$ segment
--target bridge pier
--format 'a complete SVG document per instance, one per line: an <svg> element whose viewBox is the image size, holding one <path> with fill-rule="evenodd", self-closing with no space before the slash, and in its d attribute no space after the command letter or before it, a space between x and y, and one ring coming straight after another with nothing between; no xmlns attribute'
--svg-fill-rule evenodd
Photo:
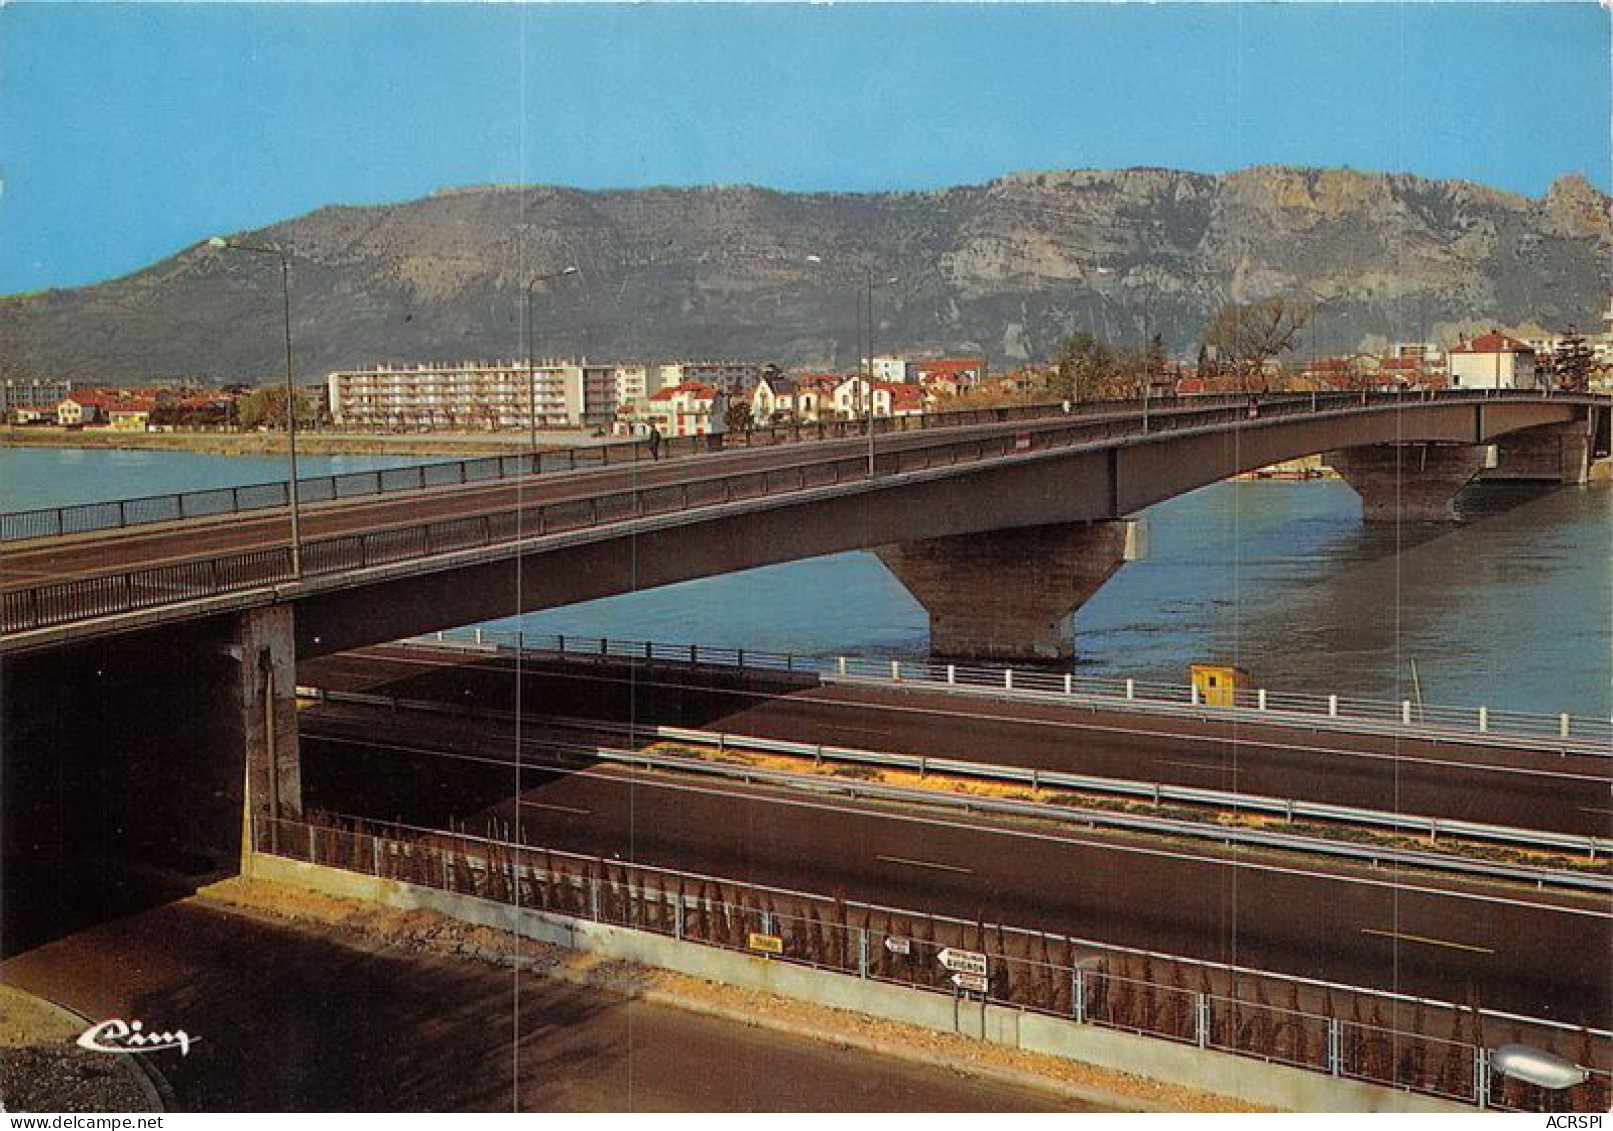
<svg viewBox="0 0 1613 1131"><path fill-rule="evenodd" d="M946 537L880 547L875 551L885 565L930 614L930 653L941 658L1042 661L1067 659L1074 655L1072 616L1126 560L1136 560L1146 554L1146 527L1137 521L1125 520L1010 528L981 534Z"/></svg>
<svg viewBox="0 0 1613 1131"><path fill-rule="evenodd" d="M245 768L245 806L251 817L299 817L303 813L296 696L294 620L290 606L278 606L250 610L235 617L231 655L237 647L241 653L227 703L221 709L237 716Z"/></svg>
<svg viewBox="0 0 1613 1131"><path fill-rule="evenodd" d="M1588 415L1586 419L1526 429L1499 437L1497 441L1497 461L1494 469L1485 473L1483 478L1497 480L1528 480L1580 486L1588 481L1593 449L1593 421Z"/></svg>
<svg viewBox="0 0 1613 1131"><path fill-rule="evenodd" d="M1487 459L1488 447L1480 445L1409 443L1356 447L1329 452L1323 459L1361 496L1364 522L1373 523L1397 522L1440 523L1456 521L1455 496L1481 471Z"/></svg>
<svg viewBox="0 0 1613 1131"><path fill-rule="evenodd" d="M0 917L0 954L13 953L80 926L178 896L237 868L242 857L243 800L265 815L274 801L287 815L301 812L292 610L271 606L32 652L0 655Z"/></svg>

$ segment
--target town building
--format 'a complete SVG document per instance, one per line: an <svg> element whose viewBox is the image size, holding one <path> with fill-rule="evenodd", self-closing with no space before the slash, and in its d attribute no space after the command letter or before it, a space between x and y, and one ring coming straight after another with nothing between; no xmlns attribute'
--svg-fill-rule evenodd
<svg viewBox="0 0 1613 1131"><path fill-rule="evenodd" d="M80 427L105 422L108 418L108 407L117 400L114 394L100 390L84 390L75 392L56 405L56 419L58 424L64 427Z"/></svg>
<svg viewBox="0 0 1613 1131"><path fill-rule="evenodd" d="M441 429L488 430L540 427L601 427L609 424L616 412L618 385L616 367L569 360L541 360L534 363L513 361L430 363L333 372L327 378L330 414L337 426L398 431Z"/></svg>
<svg viewBox="0 0 1613 1131"><path fill-rule="evenodd" d="M886 355L864 360L865 368L871 372L874 382L901 383L916 381L918 377L919 363L901 356Z"/></svg>
<svg viewBox="0 0 1613 1131"><path fill-rule="evenodd" d="M940 382L947 384L962 392L966 392L984 382L987 375L986 360L982 357L928 358L917 362L917 379L920 383L939 387Z"/></svg>
<svg viewBox="0 0 1613 1131"><path fill-rule="evenodd" d="M614 367L617 409L629 406L642 406L665 385L662 366L643 362L619 363Z"/></svg>
<svg viewBox="0 0 1613 1131"><path fill-rule="evenodd" d="M1535 351L1526 343L1493 330L1469 343L1465 341L1449 350L1448 363L1450 387L1454 389L1476 389L1533 388L1537 386Z"/></svg>
<svg viewBox="0 0 1613 1131"><path fill-rule="evenodd" d="M873 407L875 416L892 418L921 415L926 411L926 397L923 389L916 384L904 382L878 382L873 388Z"/></svg>
<svg viewBox="0 0 1613 1131"><path fill-rule="evenodd" d="M769 367L760 364L732 361L677 361L659 364L658 369L659 389L649 389L646 395L652 396L661 389L688 383L706 384L731 395L748 394Z"/></svg>
<svg viewBox="0 0 1613 1131"><path fill-rule="evenodd" d="M141 396L131 396L118 399L103 407L110 427L117 431L147 431L150 425L151 416L157 407L157 402L154 398Z"/></svg>
<svg viewBox="0 0 1613 1131"><path fill-rule="evenodd" d="M0 417L10 420L16 419L16 410L23 409L38 410L53 409L72 394L73 387L72 381L48 381L40 380L26 381L9 379L0 384Z"/></svg>
<svg viewBox="0 0 1613 1131"><path fill-rule="evenodd" d="M700 382L686 382L663 388L650 397L642 414L645 424L653 424L664 436L690 436L720 433L726 430L727 394L713 385Z"/></svg>
<svg viewBox="0 0 1613 1131"><path fill-rule="evenodd" d="M765 424L804 418L797 414L798 383L794 380L781 375L764 376L752 391L749 402L752 420L759 424Z"/></svg>

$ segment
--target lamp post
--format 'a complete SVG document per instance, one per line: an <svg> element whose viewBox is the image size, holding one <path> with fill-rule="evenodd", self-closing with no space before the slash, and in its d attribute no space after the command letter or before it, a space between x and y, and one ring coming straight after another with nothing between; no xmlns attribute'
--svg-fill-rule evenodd
<svg viewBox="0 0 1613 1131"><path fill-rule="evenodd" d="M876 285L872 266L864 265L865 303L867 334L865 361L861 369L867 389L866 424L868 439L868 474L870 479L875 478L875 433L873 360L873 292ZM816 254L806 255L806 262L816 265L824 263L822 257ZM881 281L881 286L895 285L899 280L897 276L890 276ZM862 349L864 343L858 342L858 350Z"/></svg>
<svg viewBox="0 0 1613 1131"><path fill-rule="evenodd" d="M532 278L525 288L526 348L529 384L529 420L531 443L535 471L537 470L538 448L538 421L536 387L536 365L533 342L533 300L536 288L541 284L577 274L579 270L575 265L569 265L560 271ZM582 382L586 394L586 376Z"/></svg>
<svg viewBox="0 0 1613 1131"><path fill-rule="evenodd" d="M208 240L209 247L277 257L279 261L283 296L287 433L288 437L288 497L291 531L291 552L292 580L300 580L302 575L300 535L300 514L296 438L296 408L297 402L293 361L289 291L289 253L283 248L251 244L216 236Z"/></svg>

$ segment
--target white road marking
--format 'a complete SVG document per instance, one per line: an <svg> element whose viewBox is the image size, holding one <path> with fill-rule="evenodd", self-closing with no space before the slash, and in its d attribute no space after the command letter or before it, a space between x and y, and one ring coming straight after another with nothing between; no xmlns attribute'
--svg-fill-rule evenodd
<svg viewBox="0 0 1613 1131"><path fill-rule="evenodd" d="M1496 954L1495 950L1490 948L1386 930L1363 928L1361 932L1366 935L1417 943L1460 951L1483 954Z"/></svg>
<svg viewBox="0 0 1613 1131"><path fill-rule="evenodd" d="M974 874L974 869L941 863L911 859L907 858L878 855L875 860L886 862L964 874Z"/></svg>

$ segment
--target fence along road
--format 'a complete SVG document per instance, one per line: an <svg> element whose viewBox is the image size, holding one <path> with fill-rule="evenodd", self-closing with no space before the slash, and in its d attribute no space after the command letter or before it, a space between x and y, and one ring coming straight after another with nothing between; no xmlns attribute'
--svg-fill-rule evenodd
<svg viewBox="0 0 1613 1131"><path fill-rule="evenodd" d="M1577 1025L1600 1025L1613 1007L1605 957L1613 945L1613 915L1606 898L1361 866L1109 832L1008 823L980 815L886 808L875 801L610 768L584 769L554 777L540 773L516 805L506 800L462 817L465 828L516 827L525 843L801 890L839 890L870 901L971 918L981 917L1099 938L1124 946L1287 973L1462 1002L1472 986L1489 1008ZM458 720L442 719L439 729L409 714L387 724L375 717L337 745L311 731L304 741L304 762L340 770L349 782L440 764L444 752L503 758L503 766L452 763L454 774L478 773L507 786L511 744L482 742ZM348 791L341 812L386 822L395 806L374 790Z"/></svg>

